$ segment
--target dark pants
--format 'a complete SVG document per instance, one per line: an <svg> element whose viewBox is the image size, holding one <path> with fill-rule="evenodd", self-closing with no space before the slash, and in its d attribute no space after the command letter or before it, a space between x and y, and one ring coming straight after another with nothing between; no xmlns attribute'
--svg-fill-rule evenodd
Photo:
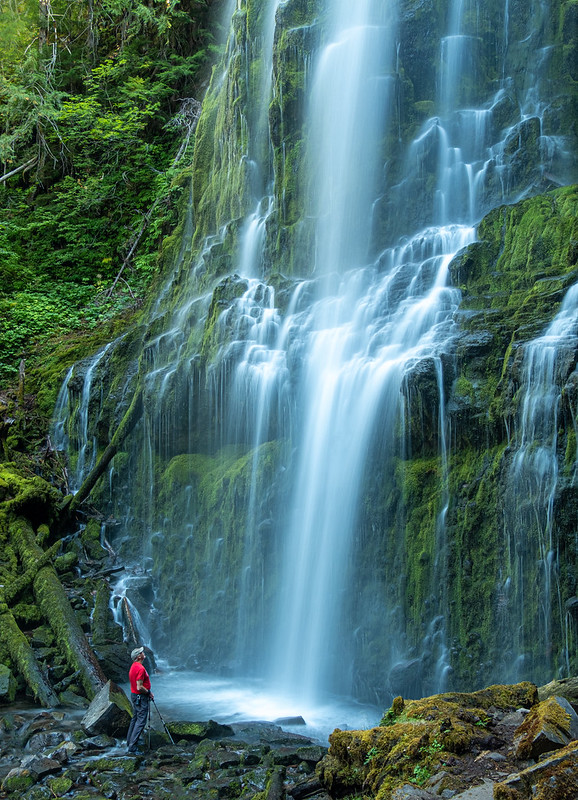
<svg viewBox="0 0 578 800"><path fill-rule="evenodd" d="M127 735L127 748L130 750L135 748L139 738L146 725L149 712L149 705L150 701L147 695L131 694L134 713L130 723Z"/></svg>

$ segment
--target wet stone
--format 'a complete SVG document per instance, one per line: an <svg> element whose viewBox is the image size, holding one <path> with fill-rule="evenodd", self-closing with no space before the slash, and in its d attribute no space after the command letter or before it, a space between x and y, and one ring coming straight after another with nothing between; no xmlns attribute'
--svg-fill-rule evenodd
<svg viewBox="0 0 578 800"><path fill-rule="evenodd" d="M46 732L36 733L32 736L30 738L26 744L26 749L34 752L38 752L47 748L58 746L68 739L67 735L59 731L48 731Z"/></svg>
<svg viewBox="0 0 578 800"><path fill-rule="evenodd" d="M317 794L324 790L317 776L301 781L289 788L287 793L295 800L303 800Z"/></svg>
<svg viewBox="0 0 578 800"><path fill-rule="evenodd" d="M286 717L275 719L274 722L276 725L283 726L303 726L307 724L302 716L296 716L294 717Z"/></svg>
<svg viewBox="0 0 578 800"><path fill-rule="evenodd" d="M39 777L55 772L61 769L61 761L38 754L31 754L23 759L21 763L21 767L30 771Z"/></svg>
<svg viewBox="0 0 578 800"><path fill-rule="evenodd" d="M70 741L65 741L59 745L46 751L48 756L62 763L66 763L70 757L74 756L80 749L77 745Z"/></svg>
<svg viewBox="0 0 578 800"><path fill-rule="evenodd" d="M17 767L10 770L2 782L1 787L4 792L23 792L35 783L36 783L37 779L36 775L29 770L21 767Z"/></svg>
<svg viewBox="0 0 578 800"><path fill-rule="evenodd" d="M48 786L37 785L32 787L22 795L22 800L48 800L55 796Z"/></svg>
<svg viewBox="0 0 578 800"><path fill-rule="evenodd" d="M103 750L112 747L116 745L116 740L113 738L104 734L99 735L87 738L81 741L80 745L83 750Z"/></svg>

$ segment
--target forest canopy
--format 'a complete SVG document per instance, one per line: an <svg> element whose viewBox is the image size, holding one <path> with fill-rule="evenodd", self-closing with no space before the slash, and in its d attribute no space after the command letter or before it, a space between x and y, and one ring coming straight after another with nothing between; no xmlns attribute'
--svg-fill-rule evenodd
<svg viewBox="0 0 578 800"><path fill-rule="evenodd" d="M0 309L0 379L4 382L17 374L20 360L34 356L35 347L79 327L93 327L103 320L139 304L156 271L161 240L175 226L178 201L184 185L179 176L187 163L209 66L216 50L214 13L221 0L29 0L0 0Z"/></svg>

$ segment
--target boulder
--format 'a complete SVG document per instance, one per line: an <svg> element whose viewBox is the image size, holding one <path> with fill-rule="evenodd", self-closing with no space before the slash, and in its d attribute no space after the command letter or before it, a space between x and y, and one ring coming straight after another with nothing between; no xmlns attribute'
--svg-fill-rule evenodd
<svg viewBox="0 0 578 800"><path fill-rule="evenodd" d="M25 757L22 761L20 767L31 772L39 778L58 771L61 769L62 765L60 761L54 758L50 758L42 754L38 754L34 753Z"/></svg>
<svg viewBox="0 0 578 800"><path fill-rule="evenodd" d="M187 741L199 742L205 739L214 739L233 736L235 732L230 726L221 724L210 719L208 722L189 722L185 721L168 723L167 727L174 740L183 739Z"/></svg>
<svg viewBox="0 0 578 800"><path fill-rule="evenodd" d="M570 702L576 711L578 711L578 677L571 677L553 681L543 686L539 687L538 692L539 700L542 701L547 699L552 696L563 697ZM578 602L577 598L573 598Z"/></svg>
<svg viewBox="0 0 578 800"><path fill-rule="evenodd" d="M266 790L266 800L284 800L285 796L284 785L285 772L283 768L276 767L273 772Z"/></svg>
<svg viewBox="0 0 578 800"><path fill-rule="evenodd" d="M312 777L308 777L300 781L295 785L287 789L287 794L295 800L303 800L314 795L318 795L323 792L323 787L317 776Z"/></svg>
<svg viewBox="0 0 578 800"><path fill-rule="evenodd" d="M516 800L530 800L537 797L549 797L572 798L576 797L576 788L578 784L578 742L573 742L550 756L542 759L537 763L518 773L511 775L502 782L494 787L494 800L510 800L515 796Z"/></svg>
<svg viewBox="0 0 578 800"><path fill-rule="evenodd" d="M65 706L82 709L87 708L89 704L86 698L69 689L60 693L59 696L60 703Z"/></svg>
<svg viewBox="0 0 578 800"><path fill-rule="evenodd" d="M105 734L100 734L83 740L80 745L81 749L87 751L102 751L115 745L116 743L115 739Z"/></svg>
<svg viewBox="0 0 578 800"><path fill-rule="evenodd" d="M48 750L45 754L50 758L58 761L62 764L67 763L70 758L80 751L80 747L72 741L63 741L62 743Z"/></svg>
<svg viewBox="0 0 578 800"><path fill-rule="evenodd" d="M3 780L1 786L2 790L9 793L11 792L15 793L18 792L23 793L37 782L36 776L28 769L18 767L10 770Z"/></svg>
<svg viewBox="0 0 578 800"><path fill-rule="evenodd" d="M571 705L565 698L557 697L551 697L535 706L530 712L515 734L516 757L523 759L537 759L545 753L565 747L572 740L578 738L578 716Z"/></svg>
<svg viewBox="0 0 578 800"><path fill-rule="evenodd" d="M28 740L25 746L25 750L33 752L39 752L49 748L57 747L64 743L67 738L67 734L57 730L50 730L46 731L41 731L32 735Z"/></svg>
<svg viewBox="0 0 578 800"><path fill-rule="evenodd" d="M16 692L16 681L10 669L3 664L0 664L0 703L9 703L13 702Z"/></svg>
<svg viewBox="0 0 578 800"><path fill-rule="evenodd" d="M286 717L278 718L274 720L274 724L282 726L305 726L306 722L302 716L295 716L293 717Z"/></svg>
<svg viewBox="0 0 578 800"><path fill-rule="evenodd" d="M102 733L114 736L122 736L126 735L132 714L130 703L125 693L120 687L109 680L101 689L94 698L81 721L81 726L84 732L90 736L95 736Z"/></svg>

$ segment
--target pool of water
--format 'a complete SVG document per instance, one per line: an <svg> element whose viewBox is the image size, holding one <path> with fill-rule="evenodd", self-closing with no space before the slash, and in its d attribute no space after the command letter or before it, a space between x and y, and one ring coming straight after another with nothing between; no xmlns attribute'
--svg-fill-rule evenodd
<svg viewBox="0 0 578 800"><path fill-rule="evenodd" d="M373 727L378 724L384 709L359 704L350 699L330 697L324 698L315 703L306 703L298 697L287 697L256 680L219 677L192 671L177 671L159 662L159 671L150 677L156 705L165 722L181 720L204 721L211 719L223 724L230 724L251 721L275 721L290 718L302 718L306 724L295 724L279 723L284 730L308 736L316 740L326 743L331 732L337 727L343 729L363 729ZM130 690L127 684L124 688L129 694ZM153 706L153 717L157 714Z"/></svg>

